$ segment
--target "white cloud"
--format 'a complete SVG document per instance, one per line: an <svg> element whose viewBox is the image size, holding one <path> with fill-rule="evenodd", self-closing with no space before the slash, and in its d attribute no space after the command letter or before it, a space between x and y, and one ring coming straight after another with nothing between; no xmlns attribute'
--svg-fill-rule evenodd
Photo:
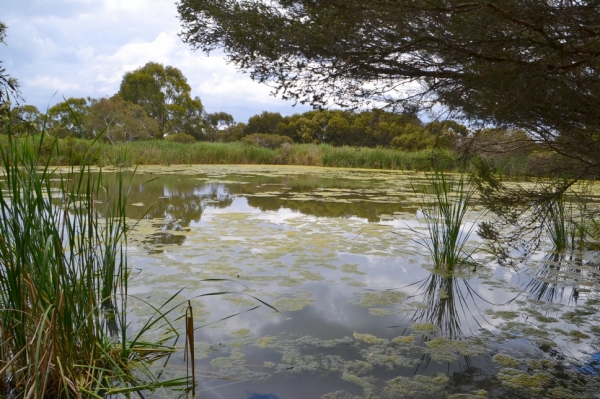
<svg viewBox="0 0 600 399"><path fill-rule="evenodd" d="M109 96L117 92L124 73L140 67L151 60L182 69L192 88L192 95L199 96L209 111L225 111L233 114L236 120L244 121L251 115L267 110L291 114L305 109L292 108L292 104L270 96L270 88L252 81L247 74L240 73L219 55L208 57L192 50L176 36L180 28L174 0L58 0L51 2L47 0L24 0L8 8L2 20L9 25L8 47L1 48L0 59L5 60L8 72L19 80L27 102L44 109L66 97Z"/></svg>
<svg viewBox="0 0 600 399"><path fill-rule="evenodd" d="M33 77L29 82L28 80L28 85L42 89L51 90L62 92L74 91L79 89L80 85L69 80L68 81L58 77L45 75L47 76L37 76Z"/></svg>

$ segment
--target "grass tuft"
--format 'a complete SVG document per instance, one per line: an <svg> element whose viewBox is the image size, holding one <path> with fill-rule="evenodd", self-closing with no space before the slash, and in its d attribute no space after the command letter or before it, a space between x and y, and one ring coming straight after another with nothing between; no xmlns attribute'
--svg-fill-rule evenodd
<svg viewBox="0 0 600 399"><path fill-rule="evenodd" d="M420 209L422 214L421 221L428 231L423 240L416 241L426 248L430 254L435 268L440 269L450 274L467 266L476 266L477 264L472 257L472 251L468 249L466 245L474 229L475 223L470 228L465 228L464 222L469 210L469 203L472 199L475 192L473 187L466 182L463 177L456 181L449 181L441 171L428 175L429 187L421 190L422 198ZM429 194L428 190L432 191L434 203L426 202ZM413 232L423 236L424 234L413 229L409 229Z"/></svg>

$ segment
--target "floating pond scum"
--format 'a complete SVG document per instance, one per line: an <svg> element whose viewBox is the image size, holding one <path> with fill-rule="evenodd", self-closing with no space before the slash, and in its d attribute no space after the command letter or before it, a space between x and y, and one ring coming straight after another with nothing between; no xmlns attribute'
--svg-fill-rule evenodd
<svg viewBox="0 0 600 399"><path fill-rule="evenodd" d="M422 223L423 206L435 206L435 192L425 174L379 171L255 165L243 166L140 167L131 183L128 217L141 220L129 235L130 293L141 299L129 308L137 323L145 323L154 307L177 293L176 303L191 301L195 325L194 348L198 398L282 399L311 398L586 398L600 391L598 372L600 265L599 253L589 250L553 251L552 243L519 267L502 267L484 250L487 243L476 234L475 223L491 220L472 196L472 205L460 225L461 233L471 232L463 246L469 253L468 264L451 271L437 266L422 245L429 228ZM187 374L182 341L180 354L171 357L165 376L173 379ZM256 306L255 296L277 308L279 313L266 306L247 312ZM598 191L588 189L589 207L598 201ZM231 292L225 297L197 297L213 291ZM179 315L172 315L174 325L183 325ZM446 175L447 181L457 181L458 176Z"/></svg>

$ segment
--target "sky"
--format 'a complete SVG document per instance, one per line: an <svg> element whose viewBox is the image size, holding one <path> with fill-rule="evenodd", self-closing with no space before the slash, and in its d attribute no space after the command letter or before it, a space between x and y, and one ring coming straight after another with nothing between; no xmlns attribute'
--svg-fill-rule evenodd
<svg viewBox="0 0 600 399"><path fill-rule="evenodd" d="M270 87L252 81L248 75L236 70L233 65L228 65L222 55L211 53L210 57L200 52L195 52L177 36L180 29L175 0L0 0L0 20L8 26L6 45L0 45L0 59L10 76L18 79L25 102L36 106L42 111L68 97L100 97L111 96L118 91L121 80L125 72L134 70L151 61L179 68L187 78L192 90L192 96L199 96L207 112L224 111L233 115L237 122L246 122L249 117L266 110L287 115L306 111L311 108L270 96Z"/></svg>

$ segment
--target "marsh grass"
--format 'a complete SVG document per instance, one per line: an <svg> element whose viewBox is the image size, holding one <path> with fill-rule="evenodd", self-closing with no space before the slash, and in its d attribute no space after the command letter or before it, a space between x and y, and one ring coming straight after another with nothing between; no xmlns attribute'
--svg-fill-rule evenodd
<svg viewBox="0 0 600 399"><path fill-rule="evenodd" d="M174 348L163 344L171 338L167 336L159 342L145 342L142 337L146 331L166 322L164 309L132 336L127 334L127 287L128 275L126 249L128 227L125 215L126 195L122 176L115 184L107 184L101 174L91 174L85 166L69 168L70 172L63 175L50 167L51 159L41 162L37 154L47 145L45 138L36 142L13 139L9 131L6 147L0 149L1 174L0 195L0 395L29 398L57 397L62 398L99 397L151 390L167 386L183 386L186 380L159 381L148 369L149 363L172 352ZM95 154L87 151L80 162L85 165ZM55 140L47 150L53 152L58 144Z"/></svg>
<svg viewBox="0 0 600 399"><path fill-rule="evenodd" d="M599 232L598 215L599 210L591 204L589 199L592 188L592 182L584 182L579 189L557 195L547 202L542 205L543 223L543 227L554 250L559 252L567 250L576 250L597 249Z"/></svg>
<svg viewBox="0 0 600 399"><path fill-rule="evenodd" d="M110 166L201 164L275 164L336 167L426 171L438 169L448 171L455 171L461 169L457 154L448 150L425 150L414 152L408 152L385 148L347 147L336 147L325 144L287 144L274 149L245 144L240 142L224 143L199 142L187 144L158 140L121 143L114 145L98 141L94 143L87 140L71 138L57 139L56 145L51 144L52 140L46 139L40 147L40 155L44 160L51 159L53 165L89 164ZM40 135L35 138L24 138L20 139L32 141L31 145L39 145ZM0 146L7 147L6 136L0 134Z"/></svg>
<svg viewBox="0 0 600 399"><path fill-rule="evenodd" d="M422 195L420 206L422 217L419 218L421 223L426 229L426 234L411 228L412 232L421 236L423 240L415 240L418 244L426 248L432 259L435 269L443 270L449 274L461 270L467 266L477 267L477 263L472 257L474 249L468 248L467 244L476 224L466 227L465 220L469 212L470 203L475 192L473 187L461 176L457 181L448 180L442 172L437 172L428 176L429 187L421 190L413 186L413 190Z"/></svg>

